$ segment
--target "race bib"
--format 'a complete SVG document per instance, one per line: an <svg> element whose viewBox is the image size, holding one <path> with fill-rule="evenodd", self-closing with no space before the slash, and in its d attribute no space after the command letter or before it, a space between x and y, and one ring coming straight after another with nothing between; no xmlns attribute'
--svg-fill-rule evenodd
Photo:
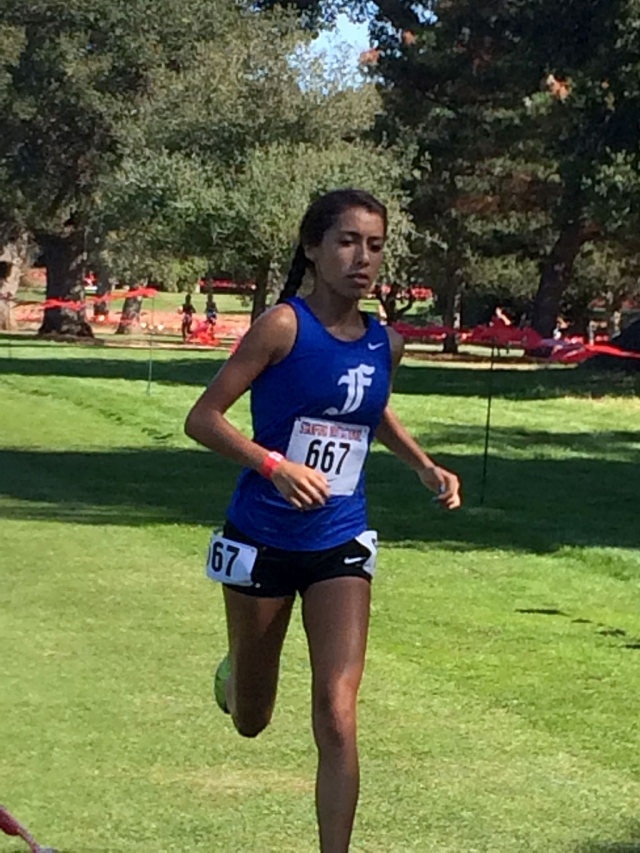
<svg viewBox="0 0 640 853"><path fill-rule="evenodd" d="M256 547L229 539L215 532L211 539L208 552L206 566L206 573L209 578L217 582L248 586L252 585L252 572L259 551Z"/></svg>
<svg viewBox="0 0 640 853"><path fill-rule="evenodd" d="M343 424L324 420L300 417L295 421L286 454L288 460L306 465L323 473L327 478L332 496L338 495L347 496L353 494L357 486L368 450L369 426Z"/></svg>

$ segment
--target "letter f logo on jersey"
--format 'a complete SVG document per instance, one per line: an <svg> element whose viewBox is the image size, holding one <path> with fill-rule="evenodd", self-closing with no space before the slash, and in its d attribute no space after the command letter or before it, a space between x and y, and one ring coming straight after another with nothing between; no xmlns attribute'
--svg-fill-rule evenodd
<svg viewBox="0 0 640 853"><path fill-rule="evenodd" d="M369 365L361 364L356 368L349 369L347 373L338 380L338 385L347 385L347 398L341 410L332 407L326 410L323 414L334 415L350 414L358 410L362 403L364 395L364 389L372 385L372 379L370 378L375 372L375 367Z"/></svg>

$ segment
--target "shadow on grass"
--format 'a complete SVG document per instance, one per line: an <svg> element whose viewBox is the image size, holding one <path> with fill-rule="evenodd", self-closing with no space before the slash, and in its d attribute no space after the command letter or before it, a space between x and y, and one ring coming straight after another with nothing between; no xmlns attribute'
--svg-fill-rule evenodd
<svg viewBox="0 0 640 853"><path fill-rule="evenodd" d="M578 371L574 369L541 368L535 370L501 369L494 374L494 396L516 400L545 399L570 395L603 397L611 394L629 396L640 394L640 376L630 376ZM147 380L147 364L143 350L135 350L136 356L116 358L104 351L88 351L85 357L41 358L22 357L17 349L15 358L0 357L0 375L47 376L60 376L111 379ZM401 366L393 386L398 393L413 395L436 395L466 397L486 397L488 370L463 367L421 366ZM196 358L176 357L165 358L167 353L163 353L153 361L154 380L160 382L204 386L210 381L225 359L218 353Z"/></svg>
<svg viewBox="0 0 640 853"><path fill-rule="evenodd" d="M534 400L572 396L604 397L609 395L624 396L635 396L640 394L640 377L617 374L580 371L573 368L564 368L540 366L534 369L501 368L493 373L493 396L500 398L519 400ZM430 364L427 370L424 364L402 366L394 382L394 390L399 393L413 395L435 395L484 398L488 395L489 368L447 367L436 367Z"/></svg>
<svg viewBox="0 0 640 853"><path fill-rule="evenodd" d="M117 379L147 381L148 373L148 362L144 355L144 350L135 350L136 357L111 358L89 353L86 358L66 358L36 359L19 357L13 358L0 358L0 375L73 377L78 378ZM211 354L209 358L173 358L169 360L156 357L153 362L153 377L155 382L189 385L206 386L211 380L226 359L218 354Z"/></svg>
<svg viewBox="0 0 640 853"><path fill-rule="evenodd" d="M560 451L565 455L568 450L571 454L618 458L623 458L630 462L640 463L640 430L599 430L595 432L563 432L512 427L502 427L492 426L490 437L491 452L503 452L509 450L527 450L530 456L536 453L535 447L544 448L547 452ZM419 436L419 440L426 448L435 444L446 446L461 445L484 445L485 430L483 426L462 424L443 427L438 425Z"/></svg>
<svg viewBox="0 0 640 853"><path fill-rule="evenodd" d="M467 506L457 513L447 513L436 507L415 476L389 454L376 451L369 461L367 478L371 522L385 541L426 543L457 550L489 548L550 553L565 545L640 548L640 526L637 522L637 509L640 504L640 484L629 463L590 458L525 460L493 458L486 507L476 505L482 456L439 456L439 461L460 473L467 492ZM201 450L157 449L147 448L97 452L20 450L0 450L0 492L8 497L0 506L0 519L48 520L103 525L134 525L182 523L211 526L221 523L239 470L235 464Z"/></svg>
<svg viewBox="0 0 640 853"><path fill-rule="evenodd" d="M629 838L625 841L590 841L580 844L576 849L576 853L640 853L640 823L634 822L628 834Z"/></svg>

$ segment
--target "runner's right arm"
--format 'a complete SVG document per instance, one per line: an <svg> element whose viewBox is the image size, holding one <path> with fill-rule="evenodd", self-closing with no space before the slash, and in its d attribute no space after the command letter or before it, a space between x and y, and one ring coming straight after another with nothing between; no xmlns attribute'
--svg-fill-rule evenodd
<svg viewBox="0 0 640 853"><path fill-rule="evenodd" d="M269 310L253 325L243 338L236 352L229 359L191 409L185 423L185 433L204 446L244 466L259 471L270 451L249 439L233 426L225 416L227 411L248 389L253 381L268 367L281 361L293 348L297 332L296 317L290 306L282 305ZM283 460L272 473L271 480L280 493L296 508L303 509L325 504L329 496L329 487L324 475L304 465Z"/></svg>

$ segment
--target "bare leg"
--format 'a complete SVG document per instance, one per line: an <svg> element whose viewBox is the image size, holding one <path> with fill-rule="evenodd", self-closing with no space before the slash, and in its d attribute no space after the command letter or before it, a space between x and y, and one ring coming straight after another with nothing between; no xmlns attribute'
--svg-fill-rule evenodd
<svg viewBox="0 0 640 853"><path fill-rule="evenodd" d="M344 577L322 581L311 586L303 595L303 618L309 644L313 677L312 692L313 729L319 755L316 796L321 853L347 853L354 820L359 788L359 771L356 736L356 711L357 695L364 667L370 604L370 584L362 578Z"/></svg>
<svg viewBox="0 0 640 853"><path fill-rule="evenodd" d="M225 587L224 592L228 628L231 675L226 688L226 699L234 723L239 733L246 737L256 737L270 722L275 703L281 650L288 626L294 600L293 596L282 598L263 598L245 595Z"/></svg>

